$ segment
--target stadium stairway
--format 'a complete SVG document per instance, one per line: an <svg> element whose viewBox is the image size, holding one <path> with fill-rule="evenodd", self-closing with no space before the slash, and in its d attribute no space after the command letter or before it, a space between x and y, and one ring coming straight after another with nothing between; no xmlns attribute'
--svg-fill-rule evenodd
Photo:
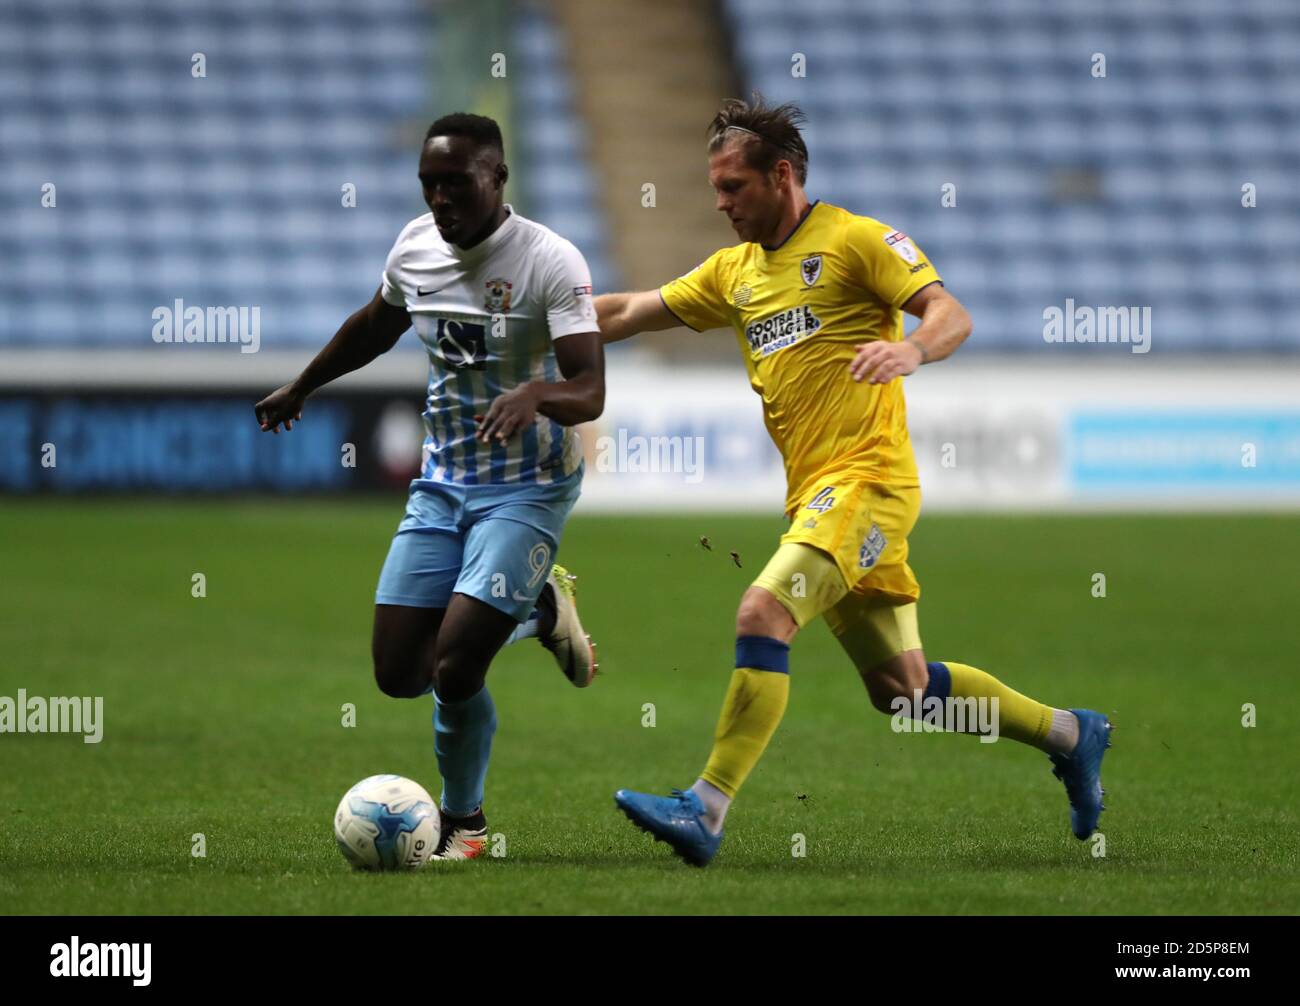
<svg viewBox="0 0 1300 1006"><path fill-rule="evenodd" d="M706 180L705 129L722 99L738 90L714 5L693 0L663 0L650 12L639 0L558 0L553 12L568 37L578 103L594 141L592 153L596 173L604 180L603 196L613 252L629 289L653 288L693 267L718 248L735 242L734 234L715 208ZM701 339L682 328L652 340L654 348L671 355L688 338L696 359L702 350L730 359L735 350L731 338ZM647 206L647 183L653 185L653 206Z"/></svg>

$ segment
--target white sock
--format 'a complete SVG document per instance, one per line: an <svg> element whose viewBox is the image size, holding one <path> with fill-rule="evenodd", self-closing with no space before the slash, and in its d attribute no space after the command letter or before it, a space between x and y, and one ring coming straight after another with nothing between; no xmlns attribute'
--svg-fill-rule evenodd
<svg viewBox="0 0 1300 1006"><path fill-rule="evenodd" d="M1052 724L1042 743L1042 748L1049 753L1068 755L1077 747L1079 735L1079 720L1071 711L1052 708Z"/></svg>
<svg viewBox="0 0 1300 1006"><path fill-rule="evenodd" d="M527 638L538 636L539 618L538 613L535 608L531 615L514 630L503 645L509 645Z"/></svg>
<svg viewBox="0 0 1300 1006"><path fill-rule="evenodd" d="M705 824L714 835L720 832L728 809L732 799L715 786L702 779L698 779L691 789L700 799L705 809Z"/></svg>

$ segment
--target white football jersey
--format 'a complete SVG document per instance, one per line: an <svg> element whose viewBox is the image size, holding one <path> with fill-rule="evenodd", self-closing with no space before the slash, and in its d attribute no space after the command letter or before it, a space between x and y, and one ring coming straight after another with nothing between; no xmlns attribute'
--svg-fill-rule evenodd
<svg viewBox="0 0 1300 1006"><path fill-rule="evenodd" d="M589 268L577 247L544 226L519 216L508 206L509 216L488 238L467 251L443 241L430 213L414 219L402 230L388 257L382 280L382 296L388 303L405 308L428 352L430 366L421 479L463 485L554 481L576 472L583 456L576 431L538 413L533 426L511 437L505 445L478 442L474 417L486 414L492 399L524 382L562 380L551 342L570 334L598 331Z"/></svg>

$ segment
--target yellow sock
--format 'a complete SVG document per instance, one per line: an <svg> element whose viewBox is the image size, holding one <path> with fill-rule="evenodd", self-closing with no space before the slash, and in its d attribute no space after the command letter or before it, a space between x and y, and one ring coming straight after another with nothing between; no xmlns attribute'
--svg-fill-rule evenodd
<svg viewBox="0 0 1300 1006"><path fill-rule="evenodd" d="M951 679L950 694L955 697L998 698L999 735L1041 748L1053 722L1053 708L1038 702L1010 688L986 672L971 666L943 660Z"/></svg>
<svg viewBox="0 0 1300 1006"><path fill-rule="evenodd" d="M788 646L776 640L742 637L737 643L737 661L762 663L763 667L739 666L734 671L715 733L714 747L701 777L732 799L757 763L780 722L787 705L789 690L789 676L787 670ZM748 641L759 640L758 645Z"/></svg>

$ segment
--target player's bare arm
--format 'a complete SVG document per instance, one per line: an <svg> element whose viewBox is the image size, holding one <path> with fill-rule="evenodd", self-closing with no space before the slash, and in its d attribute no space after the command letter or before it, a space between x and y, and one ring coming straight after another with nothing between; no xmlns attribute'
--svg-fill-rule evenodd
<svg viewBox="0 0 1300 1006"><path fill-rule="evenodd" d="M305 400L319 388L345 374L361 368L393 347L402 335L411 325L411 320L405 308L392 305L383 299L381 291L377 291L373 299L347 319L330 341L295 380L281 387L256 404L255 413L263 431L279 432L279 424L283 422L286 431L291 430L293 421L300 420Z"/></svg>
<svg viewBox="0 0 1300 1006"><path fill-rule="evenodd" d="M877 341L858 345L856 355L849 367L854 381L866 379L873 384L882 384L897 377L912 374L921 364L936 362L950 356L970 334L973 326L968 312L938 281L924 287L907 300L903 307L906 312L923 320L922 324L907 338L900 342Z"/></svg>
<svg viewBox="0 0 1300 1006"><path fill-rule="evenodd" d="M655 290L600 295L594 298L601 338L605 344L629 338L642 332L671 329L682 324L665 305L659 291Z"/></svg>
<svg viewBox="0 0 1300 1006"><path fill-rule="evenodd" d="M595 420L603 411L605 390L603 350L600 333L593 331L566 336L553 342L556 361L565 380L558 382L532 381L523 383L493 400L480 425L479 439L484 443L495 437L501 444L517 433L531 426L538 411L565 427Z"/></svg>

